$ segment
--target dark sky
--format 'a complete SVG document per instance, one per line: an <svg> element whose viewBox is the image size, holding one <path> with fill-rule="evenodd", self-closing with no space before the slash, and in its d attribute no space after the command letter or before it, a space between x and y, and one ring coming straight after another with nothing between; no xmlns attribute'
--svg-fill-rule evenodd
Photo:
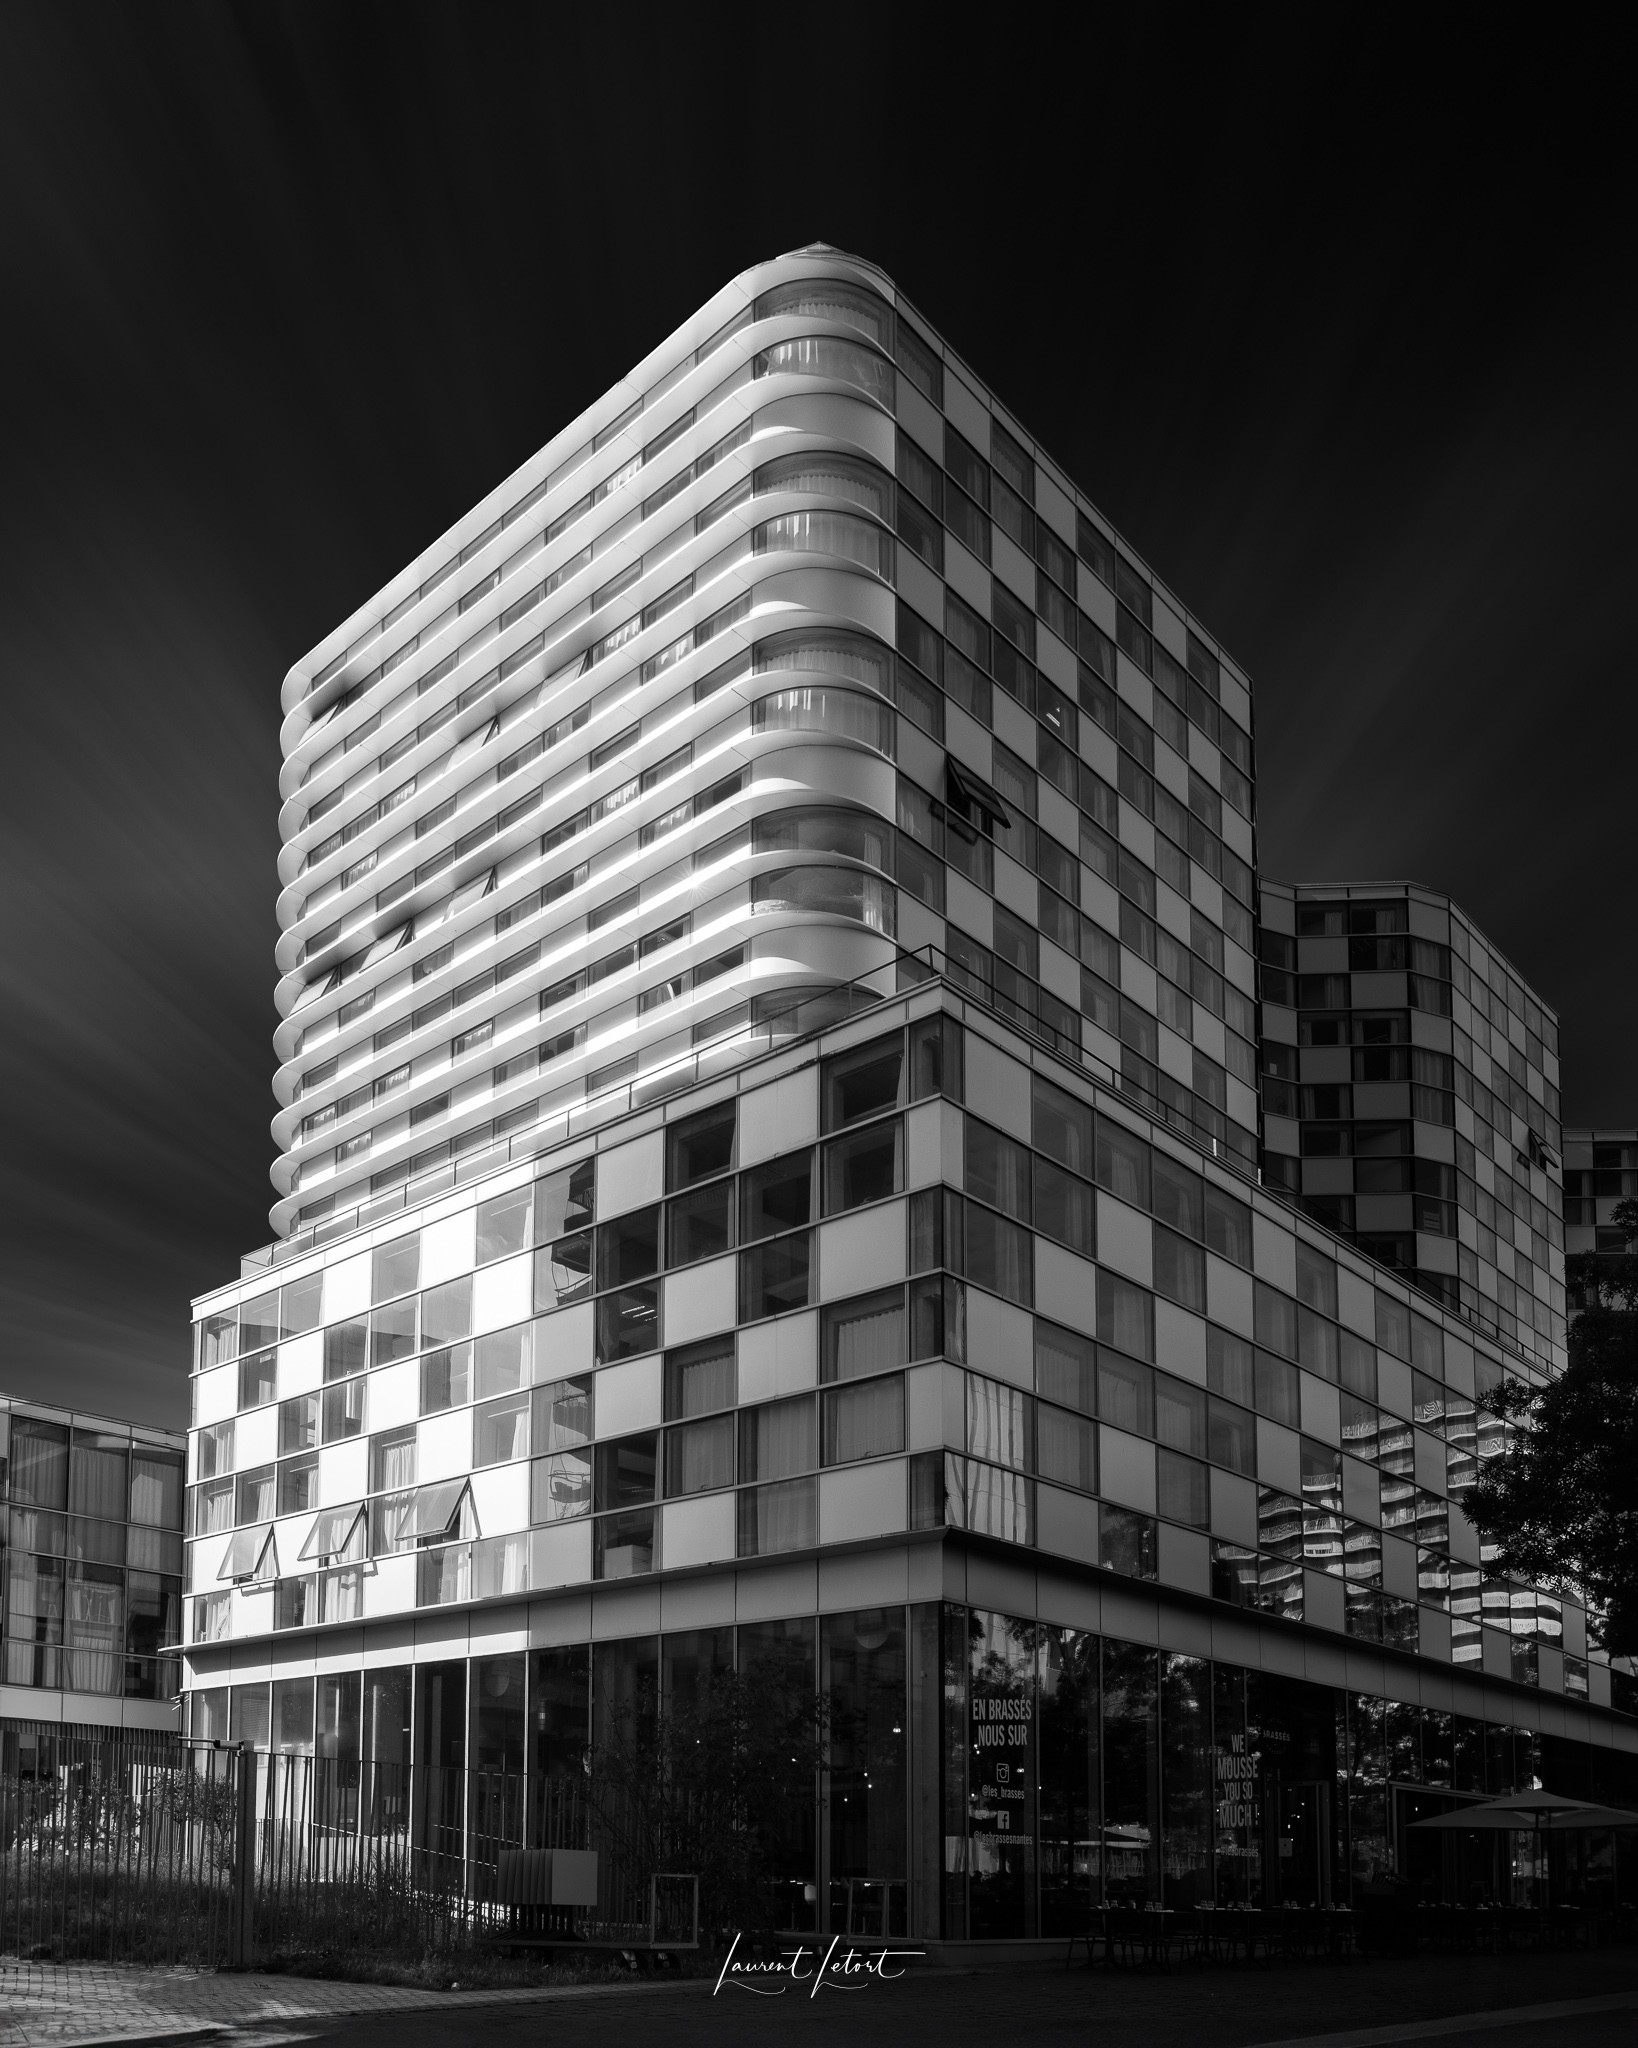
<svg viewBox="0 0 1638 2048"><path fill-rule="evenodd" d="M1635 399L1630 176L1618 57L1572 16L1552 38L1499 10L1097 10L799 9L783 42L776 9L184 4L14 0L0 11L0 654L0 1389L158 1420L183 1416L188 1301L267 1236L279 686L286 667L745 264L816 238L877 258L1256 678L1263 871L1314 880L1411 875L1452 891L1562 1014L1570 1118L1638 1118L1629 1046Z"/></svg>

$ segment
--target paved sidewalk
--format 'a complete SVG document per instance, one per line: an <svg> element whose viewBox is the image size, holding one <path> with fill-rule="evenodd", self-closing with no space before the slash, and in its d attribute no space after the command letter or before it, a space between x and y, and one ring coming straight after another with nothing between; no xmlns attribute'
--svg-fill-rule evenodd
<svg viewBox="0 0 1638 2048"><path fill-rule="evenodd" d="M713 1995L712 1982L669 1980L470 1992L332 1982L291 1976L0 1961L0 2048L89 2048L89 2044L195 2037L201 2048L271 2048L296 2041L337 2048L537 2048L544 2020L558 2048L626 2048L635 2022L674 2048L793 2048L803 2037L846 2038L850 2048L903 2048L907 2041L966 2037L1024 2039L1037 2048L1266 2048L1372 2048L1451 2035L1459 2048L1632 2048L1638 2037L1638 1951L1543 1956L1441 1957L1258 1969L1125 1972L1043 1965L973 1970L918 1967L898 1981L813 1998Z"/></svg>
<svg viewBox="0 0 1638 2048"><path fill-rule="evenodd" d="M639 1997L663 1987L645 1984L443 1991L435 1988L346 1983L287 1975L28 1962L0 1958L0 2048L70 2048L68 2044L136 2040L246 2030L261 2034L284 2025L366 2017L378 2019L435 2008L451 2016L485 2006L527 2006L571 1997L576 2000Z"/></svg>

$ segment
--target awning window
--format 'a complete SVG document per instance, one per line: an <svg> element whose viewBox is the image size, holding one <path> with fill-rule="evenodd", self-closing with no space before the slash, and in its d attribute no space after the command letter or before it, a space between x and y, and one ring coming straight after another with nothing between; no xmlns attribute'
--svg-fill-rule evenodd
<svg viewBox="0 0 1638 2048"><path fill-rule="evenodd" d="M365 1512L362 1502L320 1511L299 1553L299 1560L314 1559L321 1563L358 1561L365 1556Z"/></svg>
<svg viewBox="0 0 1638 2048"><path fill-rule="evenodd" d="M478 1531L475 1513L472 1508L469 1482L463 1478L417 1488L409 1530L419 1545L476 1536Z"/></svg>
<svg viewBox="0 0 1638 2048"><path fill-rule="evenodd" d="M218 1573L218 1579L241 1583L274 1580L278 1575L278 1557L272 1526L268 1524L244 1528L234 1532Z"/></svg>
<svg viewBox="0 0 1638 2048"><path fill-rule="evenodd" d="M946 755L947 802L962 818L978 823L986 823L992 831L998 826L1010 826L1013 821L1009 806L994 787L952 756Z"/></svg>

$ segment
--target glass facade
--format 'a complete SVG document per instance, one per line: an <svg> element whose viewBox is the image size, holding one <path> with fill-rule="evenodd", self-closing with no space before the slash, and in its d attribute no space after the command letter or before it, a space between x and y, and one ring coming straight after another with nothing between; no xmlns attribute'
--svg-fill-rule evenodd
<svg viewBox="0 0 1638 2048"><path fill-rule="evenodd" d="M80 1695L73 1719L98 1719L96 1700L170 1702L181 1692L184 1452L180 1437L9 1401L0 1405L0 1492L5 1499L4 1658L0 1679L7 1688ZM29 1708L21 1698L6 1711L27 1718Z"/></svg>
<svg viewBox="0 0 1638 2048"><path fill-rule="evenodd" d="M1408 1881L1425 1901L1535 1903L1547 1874L1528 1836L1418 1835L1412 1822L1536 1782L1601 1803L1638 1806L1638 1756L1403 1701L992 1610L945 1602L880 1607L462 1660L198 1689L191 1698L192 1736L246 1739L270 1754L315 1755L338 1766L323 1781L353 1788L336 1824L381 1832L416 1825L429 1846L459 1858L466 1826L475 1845L538 1840L553 1787L578 1783L586 1751L636 1705L680 1697L707 1672L773 1665L793 1700L819 1689L827 1708L828 1765L809 1805L771 1847L789 1930L979 1940L1066 1939L1099 1904L1347 1906L1386 1878ZM1608 1832L1550 1841L1552 1898L1591 1906L1638 1900L1633 1842ZM469 1764L410 1802L411 1765L445 1772Z"/></svg>
<svg viewBox="0 0 1638 2048"><path fill-rule="evenodd" d="M1261 899L1263 1165L1268 1184L1286 1190L1307 1213L1482 1329L1548 1370L1562 1367L1565 1355L1565 1138L1560 1126L1558 1021L1450 899L1403 884L1324 889L1264 883Z"/></svg>

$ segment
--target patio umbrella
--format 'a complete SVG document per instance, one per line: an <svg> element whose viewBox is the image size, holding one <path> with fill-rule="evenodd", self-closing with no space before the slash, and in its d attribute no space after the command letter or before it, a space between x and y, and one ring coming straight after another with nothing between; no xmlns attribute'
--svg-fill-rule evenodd
<svg viewBox="0 0 1638 2048"><path fill-rule="evenodd" d="M1411 1823L1412 1828L1447 1830L1472 1829L1541 1834L1589 1832L1618 1827L1638 1827L1638 1813L1578 1800L1532 1787Z"/></svg>
<svg viewBox="0 0 1638 2048"><path fill-rule="evenodd" d="M1417 1829L1474 1829L1547 1833L1584 1832L1615 1827L1638 1826L1638 1813L1590 1802L1581 1801L1537 1789L1526 1790L1463 1806L1410 1824Z"/></svg>

